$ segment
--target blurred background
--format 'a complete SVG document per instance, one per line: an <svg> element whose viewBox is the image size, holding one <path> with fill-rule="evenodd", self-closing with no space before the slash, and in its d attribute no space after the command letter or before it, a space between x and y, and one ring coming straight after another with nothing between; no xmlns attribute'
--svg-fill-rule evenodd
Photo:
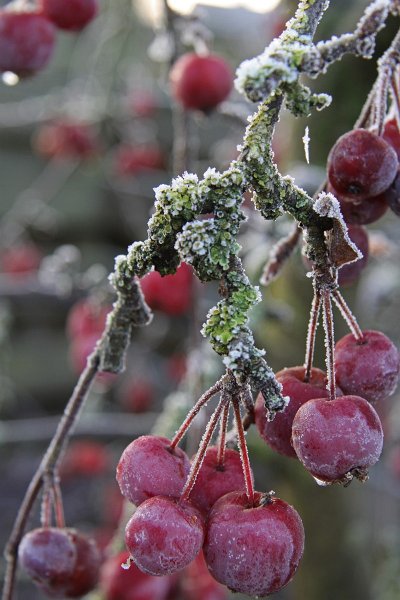
<svg viewBox="0 0 400 600"><path fill-rule="evenodd" d="M55 55L45 69L21 81L7 74L0 83L0 163L2 190L0 201L0 546L7 541L20 501L46 447L88 355L103 328L105 315L114 298L106 280L115 260L133 241L144 239L154 197L153 188L186 169L202 175L209 165L223 170L235 158L252 106L235 92L212 113L184 112L171 102L167 76L175 52L190 51L201 39L235 69L243 60L260 53L293 14L297 3L287 0L247 0L169 1L170 8L185 14L173 30L166 28L162 0L101 0L98 17L79 34L58 31ZM111 541L118 548L116 533L124 507L113 475L122 450L135 437L153 431L170 436L196 398L221 372L221 363L198 332L209 308L218 301L217 286L196 283L190 271L184 270L174 278L148 285L147 296L156 311L151 325L134 333L125 371L120 377L98 376L61 468L67 524L89 532L104 549ZM251 428L247 438L258 490L274 492L297 508L306 527L306 552L295 579L275 597L284 600L394 600L400 597L400 414L396 395L379 408L387 440L382 460L374 467L366 484L320 488L296 461L276 455ZM305 121L283 113L273 144L280 171L293 175L298 183L312 194L324 180L326 157L337 137L351 128L376 75L375 62L346 57L311 86L334 95L331 107ZM258 346L266 349L268 363L276 370L303 363L312 289L298 249L284 269L281 277L263 292L264 300L250 315ZM370 259L357 280L343 291L363 329L378 328L399 345L400 275L398 217L388 214L369 227ZM253 283L257 283L272 246L291 229L291 222L286 218L264 223L246 197L244 209L248 218L240 234L244 264ZM335 0L318 30L318 39L352 30L367 2ZM227 592L194 584L188 574L169 589L169 599L210 600L231 596ZM19 572L18 598L36 600L44 596ZM393 19L378 37L377 58L389 44L398 25ZM207 419L203 414L196 422L186 450L193 455ZM310 132L310 165L306 164L302 139L307 124ZM315 365L324 368L323 343L319 332ZM336 314L336 337L348 332ZM100 588L90 598L107 600ZM37 510L30 521L31 528L39 525Z"/></svg>

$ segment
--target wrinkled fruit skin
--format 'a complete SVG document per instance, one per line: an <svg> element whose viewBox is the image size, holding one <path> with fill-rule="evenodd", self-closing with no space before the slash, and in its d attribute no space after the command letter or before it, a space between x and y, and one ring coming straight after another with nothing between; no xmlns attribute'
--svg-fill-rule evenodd
<svg viewBox="0 0 400 600"><path fill-rule="evenodd" d="M98 10L98 4L97 0L67 0L41 0L41 9L44 15L59 28L64 30L77 31L81 30L93 20L97 14Z"/></svg>
<svg viewBox="0 0 400 600"><path fill-rule="evenodd" d="M173 584L173 580L170 576L162 577L155 577L144 573L131 562L129 569L124 569L121 565L127 562L129 556L129 552L122 552L117 555L111 557L105 561L101 568L100 579L100 588L105 596L105 600L167 600Z"/></svg>
<svg viewBox="0 0 400 600"><path fill-rule="evenodd" d="M198 507L206 512L208 512L216 501L222 496L232 491L245 491L245 485L243 471L239 452L232 449L226 449L225 454L224 465L222 469L217 465L218 447L209 447L207 451L194 485L190 495L190 500Z"/></svg>
<svg viewBox="0 0 400 600"><path fill-rule="evenodd" d="M204 539L204 522L200 511L188 502L179 501L161 496L154 496L140 505L126 526L125 535L126 545L137 567L149 575L167 575L179 571L188 565L200 553Z"/></svg>
<svg viewBox="0 0 400 600"><path fill-rule="evenodd" d="M117 479L122 495L132 503L138 505L151 497L161 495L179 498L190 470L190 461L186 454L178 447L170 452L170 439L162 437L149 435L137 438L125 449L117 466Z"/></svg>
<svg viewBox="0 0 400 600"><path fill-rule="evenodd" d="M219 499L211 510L208 521L204 549L204 553L207 565L214 578L234 591L254 596L262 597L277 591L288 583L296 571L304 549L304 530L300 516L291 506L279 499L274 498L264 506L260 504L263 498L263 494L255 493L255 507L249 506L246 494L232 492Z"/></svg>
<svg viewBox="0 0 400 600"><path fill-rule="evenodd" d="M351 198L361 200L365 198L378 195L388 188L394 179L398 169L398 159L395 150L384 139L365 129L355 129L341 136L332 148L328 158L328 174L329 182L338 193Z"/></svg>
<svg viewBox="0 0 400 600"><path fill-rule="evenodd" d="M353 474L364 480L368 468L377 462L381 454L383 443L383 432L380 420L375 410L367 401L360 397L347 395L332 400L318 399L310 400L299 409L294 418L292 430L292 443L298 457L306 469L316 478L321 481L331 483L338 482L345 483L350 480Z"/></svg>
<svg viewBox="0 0 400 600"><path fill-rule="evenodd" d="M75 598L80 597L92 590L97 584L101 559L100 553L94 541L90 539L73 529L61 529L49 527L36 529L25 535L19 547L19 558L21 565L43 592L52 597L60 597Z"/></svg>
<svg viewBox="0 0 400 600"><path fill-rule="evenodd" d="M201 56L192 53L181 56L172 67L170 74L171 91L176 100L188 109L195 109L206 111L214 108L220 103L227 98L231 90L233 81L231 70L225 60L215 55Z"/></svg>
<svg viewBox="0 0 400 600"><path fill-rule="evenodd" d="M305 367L293 367L283 369L276 374L276 378L283 387L282 392L282 396L289 396L290 400L284 411L276 413L273 421L267 421L267 414L264 400L261 394L258 395L255 405L255 422L258 430L261 436L273 450L288 457L297 458L296 453L291 443L292 427L294 417L298 409L307 401L314 398L325 398L329 396L326 387L326 374L321 370L316 368L312 368L311 375L308 382L304 382Z"/></svg>
<svg viewBox="0 0 400 600"><path fill-rule="evenodd" d="M0 10L0 72L10 71L20 76L29 75L45 67L53 54L55 42L55 30L53 26L45 17L33 12L16 12Z"/></svg>
<svg viewBox="0 0 400 600"><path fill-rule="evenodd" d="M394 393L398 382L400 370L400 358L398 350L388 337L379 331L370 330L363 332L363 341L359 343L351 333L337 341L335 348L335 369L337 381L343 391L347 394L356 394L373 403L383 400Z"/></svg>

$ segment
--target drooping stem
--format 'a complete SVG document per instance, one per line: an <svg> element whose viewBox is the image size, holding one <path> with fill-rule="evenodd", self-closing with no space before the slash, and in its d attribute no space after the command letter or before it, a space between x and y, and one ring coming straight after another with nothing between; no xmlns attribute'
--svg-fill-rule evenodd
<svg viewBox="0 0 400 600"><path fill-rule="evenodd" d="M232 399L232 400L238 437L238 442L243 471L245 482L246 494L248 498L250 505L254 506L254 489L248 452L240 411L239 401L237 397Z"/></svg>
<svg viewBox="0 0 400 600"><path fill-rule="evenodd" d="M6 547L5 554L7 564L2 596L2 600L12 600L17 562L17 555L19 544L23 536L26 524L36 499L43 485L44 479L54 468L60 459L69 437L80 413L99 368L99 356L96 348L89 358L85 369L82 373L71 397L66 407L62 418L43 458L30 483L20 507L9 539Z"/></svg>
<svg viewBox="0 0 400 600"><path fill-rule="evenodd" d="M220 424L220 431L218 445L217 463L217 467L222 468L224 464L226 447L226 436L227 428L229 413L229 403L230 402L226 401L222 412ZM224 398L224 392L223 395Z"/></svg>
<svg viewBox="0 0 400 600"><path fill-rule="evenodd" d="M226 396L222 396L214 412L209 421L200 444L198 451L194 460L189 474L181 495L181 500L184 501L188 500L196 480L199 471L203 462L206 451L225 405L227 402Z"/></svg>
<svg viewBox="0 0 400 600"><path fill-rule="evenodd" d="M321 292L314 287L314 294L312 302L306 342L306 351L304 365L305 370L304 381L308 382L310 378L312 369L315 345L316 332L317 330L321 305Z"/></svg>
<svg viewBox="0 0 400 600"><path fill-rule="evenodd" d="M330 293L329 289L322 292L323 306L323 321L325 337L326 366L327 372L327 387L329 395L329 399L331 400L335 399L336 395L335 368L334 370L334 327Z"/></svg>
<svg viewBox="0 0 400 600"><path fill-rule="evenodd" d="M346 322L351 332L355 336L356 340L361 342L363 339L363 333L357 322L357 321L340 292L337 290L333 292L333 299L335 303L339 309L341 314Z"/></svg>
<svg viewBox="0 0 400 600"><path fill-rule="evenodd" d="M270 252L270 256L268 261L265 265L260 280L261 285L267 286L277 277L297 246L301 236L301 228L296 224L292 231L276 243Z"/></svg>

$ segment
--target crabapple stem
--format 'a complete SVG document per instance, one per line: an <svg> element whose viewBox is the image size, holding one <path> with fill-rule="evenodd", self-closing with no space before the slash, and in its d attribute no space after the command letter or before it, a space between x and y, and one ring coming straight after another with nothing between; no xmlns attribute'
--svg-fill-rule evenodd
<svg viewBox="0 0 400 600"><path fill-rule="evenodd" d="M301 236L301 228L296 224L291 232L288 235L279 240L273 247L270 252L270 257L264 267L260 280L260 284L266 286L274 280L280 273L287 260L288 260L297 246Z"/></svg>
<svg viewBox="0 0 400 600"><path fill-rule="evenodd" d="M326 362L327 374L327 387L329 394L329 400L335 399L336 393L335 373L334 364L334 327L330 293L329 289L322 292L323 306L323 321L325 336Z"/></svg>
<svg viewBox="0 0 400 600"><path fill-rule="evenodd" d="M226 436L227 428L229 413L229 401L227 400L224 405L221 417L220 426L219 442L217 458L217 466L221 468L224 464L226 445ZM224 392L222 392L222 396L224 399Z"/></svg>
<svg viewBox="0 0 400 600"><path fill-rule="evenodd" d="M46 483L45 489L43 493L41 504L40 517L41 527L50 527L52 520L52 495L50 487Z"/></svg>
<svg viewBox="0 0 400 600"><path fill-rule="evenodd" d="M393 75L391 79L391 95L395 109L397 122L400 122L400 92L398 80L398 73L395 74L397 75Z"/></svg>
<svg viewBox="0 0 400 600"><path fill-rule="evenodd" d="M208 423L195 458L186 482L182 492L180 500L184 501L188 500L189 496L196 481L197 475L200 469L208 446L216 426L223 410L228 401L226 396L222 396L217 406Z"/></svg>
<svg viewBox="0 0 400 600"><path fill-rule="evenodd" d="M65 528L65 522L64 509L62 495L60 485L57 476L57 479L53 481L52 490L54 506L55 516L57 527L61 528Z"/></svg>
<svg viewBox="0 0 400 600"><path fill-rule="evenodd" d="M348 306L345 300L341 294L338 290L333 292L333 299L335 303L339 309L351 332L354 336L357 341L363 341L363 334L361 329L359 326L355 317Z"/></svg>
<svg viewBox="0 0 400 600"><path fill-rule="evenodd" d="M179 443L185 434L192 422L199 412L202 407L206 405L209 400L221 390L225 377L224 376L219 380L202 395L191 410L190 410L181 426L179 428L171 442L170 447L173 450Z"/></svg>
<svg viewBox="0 0 400 600"><path fill-rule="evenodd" d="M314 294L312 302L306 342L306 350L304 366L305 368L304 382L308 382L310 378L313 361L315 344L315 340L318 324L321 305L321 294L319 290L314 289Z"/></svg>
<svg viewBox="0 0 400 600"><path fill-rule="evenodd" d="M96 349L88 359L87 365L81 375L70 399L67 404L62 418L42 460L31 481L21 504L8 541L5 550L5 555L7 563L2 596L2 600L12 600L17 562L18 548L23 535L27 521L36 499L43 485L43 481L46 474L52 471L59 460L85 401L90 388L99 369L99 351Z"/></svg>
<svg viewBox="0 0 400 600"><path fill-rule="evenodd" d="M249 502L252 507L254 504L254 489L251 474L251 469L246 441L240 412L240 408L238 399L236 396L232 401L236 424L238 437L238 442L244 477L245 481L246 492Z"/></svg>

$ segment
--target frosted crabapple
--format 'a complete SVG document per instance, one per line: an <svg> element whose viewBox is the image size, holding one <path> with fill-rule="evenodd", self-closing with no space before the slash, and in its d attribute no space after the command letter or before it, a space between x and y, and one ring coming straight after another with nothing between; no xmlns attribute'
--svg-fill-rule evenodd
<svg viewBox="0 0 400 600"><path fill-rule="evenodd" d="M39 5L43 15L47 17L55 26L61 29L75 31L81 30L89 24L95 17L98 11L98 0L68 0L68 3L63 0L39 0Z"/></svg>
<svg viewBox="0 0 400 600"><path fill-rule="evenodd" d="M137 509L127 524L125 532L125 542L135 564L143 571L152 575L164 575L171 574L184 568L198 555L202 547L204 539L204 522L201 512L189 502L161 496L154 496L141 504Z"/></svg>
<svg viewBox="0 0 400 600"><path fill-rule="evenodd" d="M390 144L393 147L397 154L398 158L400 158L400 133L397 122L397 119L394 117L386 120L382 136L384 140Z"/></svg>
<svg viewBox="0 0 400 600"><path fill-rule="evenodd" d="M181 56L175 63L170 72L171 92L175 99L187 109L195 109L206 111L214 108L220 103L227 98L232 88L233 78L230 68L224 59L216 55L212 54L204 56L200 56L194 53L189 53Z"/></svg>
<svg viewBox="0 0 400 600"><path fill-rule="evenodd" d="M188 565L182 573L180 581L179 589L184 600L227 600L228 594L227 589L215 580L211 575L206 564L202 550L199 555Z"/></svg>
<svg viewBox="0 0 400 600"><path fill-rule="evenodd" d="M244 493L232 492L220 498L211 509L208 519L204 547L204 554L207 565L213 577L233 591L255 596L265 596L276 592L288 583L295 573L303 553L304 543L304 530L300 516L292 507L280 499L271 497L267 494L255 493L253 505Z"/></svg>
<svg viewBox="0 0 400 600"><path fill-rule="evenodd" d="M53 25L43 16L37 12L31 11L16 11L9 9L1 9L0 14L0 72L10 71L20 76L26 76L42 69L47 65L54 51L55 39L55 31Z"/></svg>
<svg viewBox="0 0 400 600"><path fill-rule="evenodd" d="M218 464L218 447L209 447L206 452L205 456L193 487L190 494L190 500L197 506L206 512L208 512L217 499L231 491L245 491L245 484L240 456L238 452L232 449L226 449L224 455L224 460L222 465Z"/></svg>
<svg viewBox="0 0 400 600"><path fill-rule="evenodd" d="M134 504L139 505L145 500L153 496L160 495L179 497L181 493L190 469L190 461L186 454L178 447L171 449L169 439L164 437L147 435L137 438L123 452L117 467L117 479L122 495Z"/></svg>
<svg viewBox="0 0 400 600"><path fill-rule="evenodd" d="M363 129L355 129L341 136L332 148L328 158L328 174L329 182L338 193L353 199L362 199L380 194L389 187L396 175L398 168L398 159L394 148L382 138L370 131Z"/></svg>
<svg viewBox="0 0 400 600"><path fill-rule="evenodd" d="M316 368L312 368L308 380L305 380L305 375L306 369L300 366L283 369L276 374L276 378L282 386L282 394L290 398L289 402L284 411L277 413L272 421L267 421L267 414L264 400L261 393L257 398L255 405L255 422L261 436L268 444L272 449L281 454L295 458L297 458L296 453L291 443L292 427L293 420L297 411L304 403L313 398L329 397L326 387L327 380L326 375L322 370Z"/></svg>
<svg viewBox="0 0 400 600"><path fill-rule="evenodd" d="M152 271L140 280L141 285L146 301L152 309L159 310L170 315L180 315L188 311L191 305L192 295L193 269L186 263L181 263L175 274L162 277L157 271Z"/></svg>
<svg viewBox="0 0 400 600"><path fill-rule="evenodd" d="M45 594L55 597L66 597L71 598L80 597L94 588L97 582L100 563L100 554L94 542L90 539L73 529L62 529L47 527L33 530L24 536L19 547L19 558L24 569Z"/></svg>
<svg viewBox="0 0 400 600"><path fill-rule="evenodd" d="M383 434L381 422L374 408L363 398L352 395L348 395L329 400L322 398L310 400L301 406L294 418L292 429L292 443L298 457L306 469L317 479L327 483L347 483L355 476L361 479L365 479L369 468L377 462L381 454L383 443Z"/></svg>
<svg viewBox="0 0 400 600"><path fill-rule="evenodd" d="M358 394L370 402L377 402L382 400L394 393L398 382L400 370L400 359L398 350L391 340L381 332L372 330L362 332L362 338L356 339L353 334L346 335L337 342L335 348L335 370L338 383L346 394Z"/></svg>

